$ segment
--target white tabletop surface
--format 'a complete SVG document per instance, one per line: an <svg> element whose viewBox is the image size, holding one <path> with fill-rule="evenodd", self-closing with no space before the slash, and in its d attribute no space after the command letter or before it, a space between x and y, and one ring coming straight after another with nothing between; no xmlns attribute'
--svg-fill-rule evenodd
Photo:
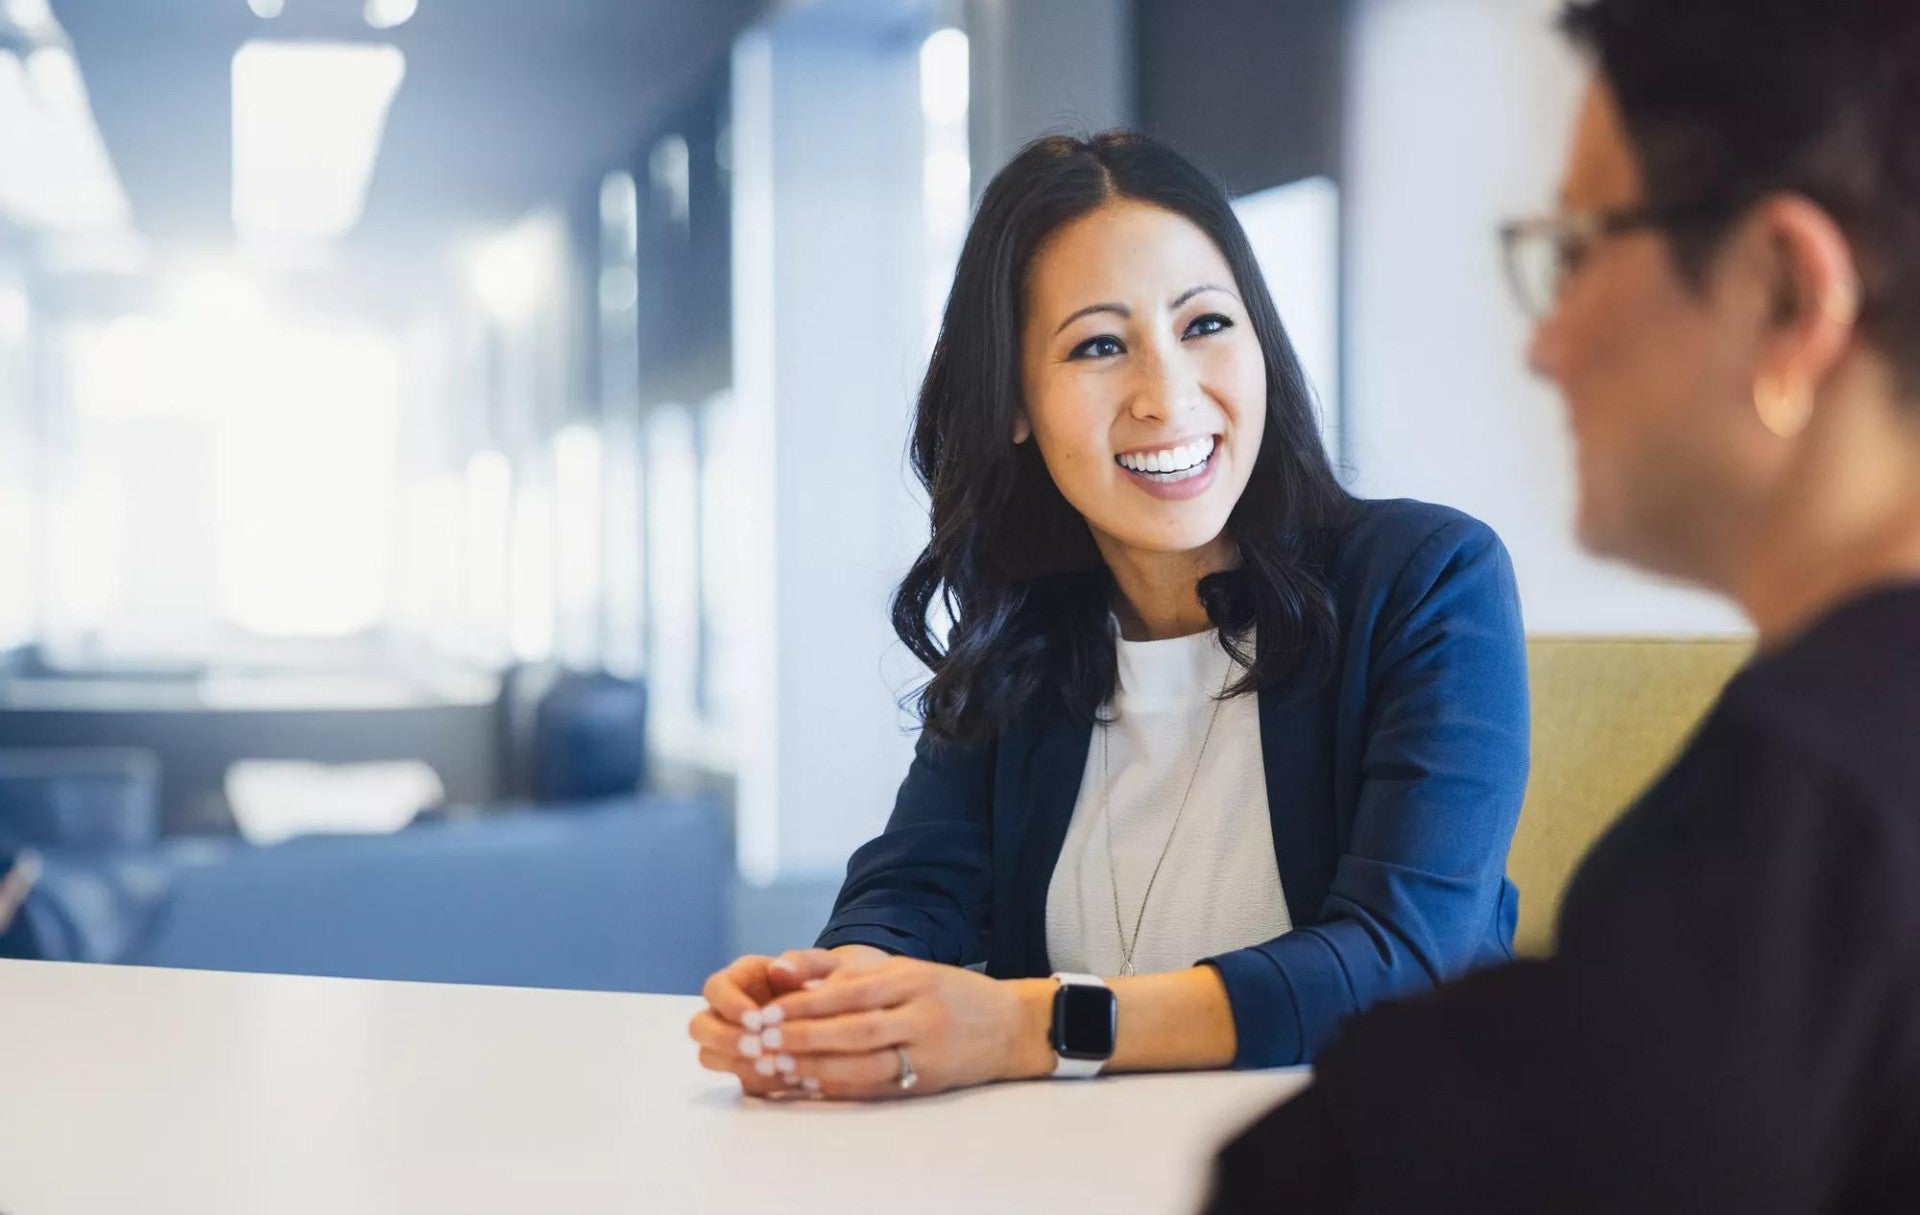
<svg viewBox="0 0 1920 1215"><path fill-rule="evenodd" d="M743 1100L731 1079L700 1071L683 1027L698 1005L692 998L413 984L0 961L0 1213L7 1215L217 1215L426 1213L721 1212L731 1215L1186 1212L1199 1201L1210 1152L1231 1131L1306 1083L1305 1071L1144 1076L1005 1085L876 1106Z"/></svg>

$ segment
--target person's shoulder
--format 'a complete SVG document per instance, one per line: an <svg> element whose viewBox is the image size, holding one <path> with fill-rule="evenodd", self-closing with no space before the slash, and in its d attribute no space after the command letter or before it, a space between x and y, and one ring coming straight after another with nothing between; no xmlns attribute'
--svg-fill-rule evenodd
<svg viewBox="0 0 1920 1215"><path fill-rule="evenodd" d="M1780 649L1760 656L1730 683L1721 701L1722 714L1750 735L1817 760L1875 786L1896 788L1905 799L1920 791L1920 584L1867 594L1837 609Z"/></svg>
<svg viewBox="0 0 1920 1215"><path fill-rule="evenodd" d="M1344 597L1385 598L1398 594L1420 595L1454 571L1490 562L1510 580L1510 563L1504 546L1491 526L1456 508L1410 499L1355 499L1331 546L1328 565L1331 582Z"/></svg>

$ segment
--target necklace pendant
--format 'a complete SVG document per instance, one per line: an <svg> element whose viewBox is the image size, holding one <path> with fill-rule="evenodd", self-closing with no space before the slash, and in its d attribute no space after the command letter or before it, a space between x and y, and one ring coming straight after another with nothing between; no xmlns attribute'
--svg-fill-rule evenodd
<svg viewBox="0 0 1920 1215"><path fill-rule="evenodd" d="M1136 968L1132 962L1129 960L1124 963L1121 971L1122 977L1133 977L1137 975Z"/></svg>

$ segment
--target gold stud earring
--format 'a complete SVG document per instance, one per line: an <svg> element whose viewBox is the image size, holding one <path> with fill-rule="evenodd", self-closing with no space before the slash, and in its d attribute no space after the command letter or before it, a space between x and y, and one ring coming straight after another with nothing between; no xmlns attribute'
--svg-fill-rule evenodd
<svg viewBox="0 0 1920 1215"><path fill-rule="evenodd" d="M1814 403L1811 388L1804 385L1780 384L1777 389L1765 378L1756 381L1754 389L1754 406L1761 422L1770 432L1782 439L1792 440L1803 433L1811 421Z"/></svg>

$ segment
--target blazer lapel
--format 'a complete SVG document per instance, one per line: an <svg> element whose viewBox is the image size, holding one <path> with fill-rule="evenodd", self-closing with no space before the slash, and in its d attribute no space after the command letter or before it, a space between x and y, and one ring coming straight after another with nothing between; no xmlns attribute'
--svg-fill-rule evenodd
<svg viewBox="0 0 1920 1215"><path fill-rule="evenodd" d="M1332 746L1318 696L1300 696L1289 679L1258 692L1262 755L1275 856L1291 921L1297 927L1313 924L1320 918L1338 851L1331 772Z"/></svg>
<svg viewBox="0 0 1920 1215"><path fill-rule="evenodd" d="M1061 718L1039 730L1026 767L1028 816L1018 855L1016 879L1021 917L1022 956L1027 975L1044 976L1052 971L1046 944L1046 901L1053 871L1062 848L1078 795L1091 741L1092 725Z"/></svg>

